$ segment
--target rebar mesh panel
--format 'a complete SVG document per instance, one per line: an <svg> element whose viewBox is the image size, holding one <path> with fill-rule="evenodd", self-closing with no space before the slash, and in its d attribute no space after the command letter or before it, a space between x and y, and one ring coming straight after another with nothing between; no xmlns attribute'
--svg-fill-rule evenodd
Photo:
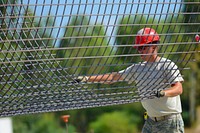
<svg viewBox="0 0 200 133"><path fill-rule="evenodd" d="M188 68L188 63L195 61L194 54L200 52L196 50L198 42L195 41L194 36L199 33L200 23L200 2L196 1L192 2L177 0L172 0L168 1L162 0L157 1L155 0L62 0L56 1L52 0L48 1L44 0L0 0L0 42L1 57L0 66L0 116L11 116L23 114L58 111L85 108L129 103L136 102L154 97L155 90L150 87L145 89L150 90L139 94L135 83L128 84L123 81L109 85L98 83L76 83L73 79L79 76L88 76L116 72L140 61L140 55L133 47L135 37L138 30L145 27L150 27L155 29L161 38L158 56L169 58L178 65L181 72ZM152 70L147 71L152 73Z"/></svg>

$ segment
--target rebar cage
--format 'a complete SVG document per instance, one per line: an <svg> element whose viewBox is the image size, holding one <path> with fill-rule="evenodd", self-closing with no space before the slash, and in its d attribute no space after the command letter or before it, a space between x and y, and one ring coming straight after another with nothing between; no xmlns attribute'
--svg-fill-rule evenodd
<svg viewBox="0 0 200 133"><path fill-rule="evenodd" d="M45 112L59 111L84 108L105 106L130 103L152 98L155 90L150 88L148 92L144 92L143 96L139 95L135 83L128 84L123 81L109 85L97 83L78 83L73 80L79 76L89 76L108 73L117 72L135 63L139 63L141 54L133 48L134 40L138 30L145 27L150 27L155 29L158 33L161 39L159 45L159 56L168 58L177 64L181 72L189 68L188 63L195 61L194 55L199 52L197 49L199 42L195 40L195 34L199 35L200 23L200 3L198 0L194 1L182 0L0 0L0 44L1 56L0 65L0 116L11 116L25 114Z"/></svg>

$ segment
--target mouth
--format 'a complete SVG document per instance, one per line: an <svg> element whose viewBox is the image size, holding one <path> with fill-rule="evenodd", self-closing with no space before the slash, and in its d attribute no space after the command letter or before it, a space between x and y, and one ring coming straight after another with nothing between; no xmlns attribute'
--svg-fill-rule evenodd
<svg viewBox="0 0 200 133"><path fill-rule="evenodd" d="M143 60L144 56L144 55L140 55L140 56Z"/></svg>
<svg viewBox="0 0 200 133"><path fill-rule="evenodd" d="M149 57L147 55L143 54L140 55L140 56L142 60L145 60Z"/></svg>

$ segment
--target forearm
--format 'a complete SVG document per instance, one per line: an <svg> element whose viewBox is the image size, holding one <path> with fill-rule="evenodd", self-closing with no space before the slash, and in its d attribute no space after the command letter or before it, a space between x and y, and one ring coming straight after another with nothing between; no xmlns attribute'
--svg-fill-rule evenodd
<svg viewBox="0 0 200 133"><path fill-rule="evenodd" d="M183 90L182 88L182 84L179 82L174 83L176 84L171 85L171 87L165 90L163 90L165 94L166 97L172 97L182 94Z"/></svg>
<svg viewBox="0 0 200 133"><path fill-rule="evenodd" d="M100 82L111 81L113 78L111 74L105 74L103 75L97 75L88 77L88 81L91 82Z"/></svg>
<svg viewBox="0 0 200 133"><path fill-rule="evenodd" d="M88 81L91 82L101 82L105 83L112 82L116 82L120 80L122 80L122 79L121 75L115 72L114 73L99 75L97 75L88 77Z"/></svg>

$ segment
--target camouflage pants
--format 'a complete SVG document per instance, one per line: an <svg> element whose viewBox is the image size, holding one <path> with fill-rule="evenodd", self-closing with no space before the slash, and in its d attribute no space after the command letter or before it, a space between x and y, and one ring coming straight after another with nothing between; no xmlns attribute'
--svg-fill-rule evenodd
<svg viewBox="0 0 200 133"><path fill-rule="evenodd" d="M142 133L184 133L184 123L181 115L179 115L181 114L177 115L173 117L163 120L155 122L156 121L154 121L150 118L149 118L146 120L142 130Z"/></svg>

